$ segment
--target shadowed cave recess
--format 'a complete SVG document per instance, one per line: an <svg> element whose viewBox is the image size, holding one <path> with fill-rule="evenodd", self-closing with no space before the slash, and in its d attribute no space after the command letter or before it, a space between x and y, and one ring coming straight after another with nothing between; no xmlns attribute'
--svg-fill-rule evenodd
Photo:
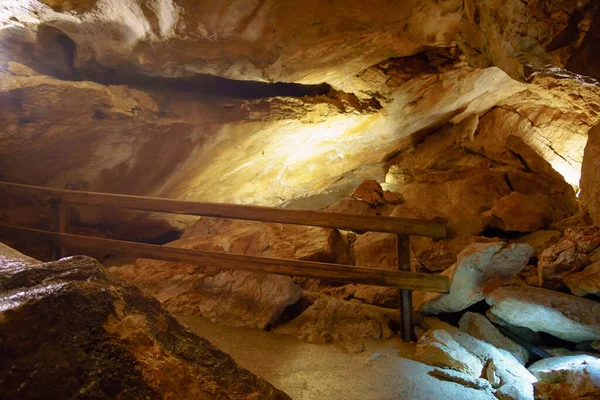
<svg viewBox="0 0 600 400"><path fill-rule="evenodd" d="M74 398L283 399L600 399L600 4L594 0L516 0L300 1L250 0L2 0L0 8L0 399ZM129 198L127 208L107 207L117 200L54 200L18 185L210 203L196 208L210 217L154 211L181 203ZM397 233L385 223L407 218ZM312 223L316 226L269 222L276 214L279 221ZM188 258L200 251L215 252L208 258ZM50 238L47 231L61 229L66 236Z"/></svg>

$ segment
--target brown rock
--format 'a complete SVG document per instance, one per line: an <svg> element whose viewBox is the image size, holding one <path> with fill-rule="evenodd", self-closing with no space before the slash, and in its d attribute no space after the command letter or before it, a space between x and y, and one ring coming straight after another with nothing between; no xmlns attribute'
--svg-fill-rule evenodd
<svg viewBox="0 0 600 400"><path fill-rule="evenodd" d="M388 338L392 336L391 321L392 311L373 306L331 298L323 297L316 300L313 305L292 321L275 329L275 333L294 334L301 340L312 343L347 342L352 343L359 342L364 339L373 339Z"/></svg>
<svg viewBox="0 0 600 400"><path fill-rule="evenodd" d="M443 312L453 312L460 311L484 299L483 286L489 280L509 280L515 277L520 270L525 266L533 250L528 244L512 244L507 246L503 241L496 243L477 243L467 246L459 255L456 263L441 274L450 278L450 294L437 294L427 293L420 298L419 294L415 296L415 306L424 314L437 314Z"/></svg>
<svg viewBox="0 0 600 400"><path fill-rule="evenodd" d="M481 376L484 366L481 361L470 353L452 338L452 337L446 330L433 330L421 337L417 343L415 354L415 360L429 365L448 368L458 371L477 378Z"/></svg>
<svg viewBox="0 0 600 400"><path fill-rule="evenodd" d="M578 228L566 229L564 233L564 237L554 245L549 247L543 251L539 258L538 267L538 273L540 277L540 285L551 288L560 287L564 278L573 273L581 270L588 262L590 254L600 246L600 228L592 226Z"/></svg>
<svg viewBox="0 0 600 400"><path fill-rule="evenodd" d="M469 245L473 243L486 243L499 242L501 239L473 236L459 236L459 237L434 241L433 239L422 237L416 237L411 240L411 244L418 260L428 271L435 272L443 271L452 266L457 260L457 255Z"/></svg>
<svg viewBox="0 0 600 400"><path fill-rule="evenodd" d="M583 271L575 273L565 277L563 281L568 287L570 289L571 293L577 296L585 296L589 294L594 295L600 295L600 261L597 261L584 268Z"/></svg>
<svg viewBox="0 0 600 400"><path fill-rule="evenodd" d="M475 140L461 143L461 146L466 149L489 159L499 164L513 167L519 169L524 169L523 163L509 150L498 141L488 140Z"/></svg>
<svg viewBox="0 0 600 400"><path fill-rule="evenodd" d="M526 195L516 192L512 192L511 194L495 201L491 210L485 214L491 217L490 224L505 231L532 232L545 227L550 222L552 217L548 199L542 195Z"/></svg>
<svg viewBox="0 0 600 400"><path fill-rule="evenodd" d="M274 324L284 309L298 301L302 296L302 289L289 277L250 272L201 267L189 264L140 259L132 266L110 268L112 273L135 284L147 293L155 295L172 312L188 315L201 315L215 322L236 326L248 326L266 328ZM346 254L347 246L337 231L329 229L242 221L202 218L185 233L182 239L167 244L174 247L188 248L272 257L331 262L349 262Z"/></svg>
<svg viewBox="0 0 600 400"><path fill-rule="evenodd" d="M600 339L600 303L570 295L536 287L511 285L498 288L484 298L491 307L490 312L513 326L525 327L537 332L542 331L562 339L574 342Z"/></svg>
<svg viewBox="0 0 600 400"><path fill-rule="evenodd" d="M532 364L528 369L539 381L534 384L535 392L535 398L541 400L564 399L591 399L600 398L600 382L597 377L600 376L600 360L595 357L583 355L555 357L540 360Z"/></svg>
<svg viewBox="0 0 600 400"><path fill-rule="evenodd" d="M561 1L560 6L564 14L553 14L551 10L556 10L556 3L539 2L534 5L516 0L503 1L497 0L490 0L483 2L475 0L469 0L464 3L464 14L460 24L458 43L471 65L483 68L495 65L515 79L524 79L526 69L525 65L536 68L550 63L562 67L567 63L569 56L576 51L581 42L565 40L558 42L569 24L569 15L575 12L581 14L581 19L588 21L592 18L593 12L585 7L593 2ZM587 29L580 26L571 28L571 36L578 37ZM552 18L544 18L545 15L552 15Z"/></svg>
<svg viewBox="0 0 600 400"><path fill-rule="evenodd" d="M144 296L140 290L110 276L98 262L88 257L77 256L63 259L52 263L0 266L0 334L3 351L0 360L0 384L4 398L176 398L181 399L214 398L245 399L251 398L284 399L290 398L266 382L240 367L227 355L183 326L153 298ZM35 379L30 378L35 370Z"/></svg>
<svg viewBox="0 0 600 400"><path fill-rule="evenodd" d="M22 267L29 265L39 264L41 262L25 255L10 247L0 242L0 270L9 268Z"/></svg>
<svg viewBox="0 0 600 400"><path fill-rule="evenodd" d="M562 233L558 231L550 230L538 230L522 237L518 239L518 243L524 243L528 244L534 248L534 252L531 257L537 257L547 248L557 243L558 240L562 237Z"/></svg>
<svg viewBox="0 0 600 400"><path fill-rule="evenodd" d="M600 175L600 124L595 126L588 131L588 138L583 157L580 185L581 185L581 201L587 208L592 219L595 224L600 226L600 183L599 179Z"/></svg>
<svg viewBox="0 0 600 400"><path fill-rule="evenodd" d="M353 244L353 250L355 257L355 265L362 267L393 270L398 270L396 248L396 236L392 234L373 232L367 232L357 238ZM381 306L390 307L399 305L399 289L394 288L370 286L370 285L357 284L354 297L367 303Z"/></svg>
<svg viewBox="0 0 600 400"><path fill-rule="evenodd" d="M365 180L355 189L351 195L351 197L356 198L365 202L373 206L376 206L380 204L385 204L384 195L383 190L378 182L374 180Z"/></svg>

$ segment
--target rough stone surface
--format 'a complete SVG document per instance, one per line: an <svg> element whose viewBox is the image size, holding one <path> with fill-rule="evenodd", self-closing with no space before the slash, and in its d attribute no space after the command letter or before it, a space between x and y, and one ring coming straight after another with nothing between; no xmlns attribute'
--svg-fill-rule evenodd
<svg viewBox="0 0 600 400"><path fill-rule="evenodd" d="M417 237L411 238L411 246L419 263L429 272L440 272L445 270L452 266L457 260L458 254L468 246L473 243L486 243L499 242L501 239L475 236L460 236L455 238L445 239L436 241L430 238L424 237Z"/></svg>
<svg viewBox="0 0 600 400"><path fill-rule="evenodd" d="M154 299L144 296L140 290L110 276L98 262L88 257L77 256L50 263L25 265L12 264L0 266L0 340L2 351L0 362L0 398L71 398L75 397L98 398L217 398L246 399L250 398L285 399L289 397L258 377L236 365L233 359L183 326ZM31 379L31 371L35 371L35 379Z"/></svg>
<svg viewBox="0 0 600 400"><path fill-rule="evenodd" d="M442 312L453 312L460 311L484 299L483 287L488 280L511 280L525 266L534 249L526 244L512 244L507 246L503 241L497 243L477 243L469 245L459 255L456 263L441 274L450 278L450 293L442 295L428 293L424 295L422 300L414 302L416 306L420 305L420 311L426 314L436 314Z"/></svg>
<svg viewBox="0 0 600 400"><path fill-rule="evenodd" d="M518 239L518 243L526 243L534 248L534 252L531 256L537 258L545 249L555 244L562 237L562 233L558 231L552 230L539 230L524 236Z"/></svg>
<svg viewBox="0 0 600 400"><path fill-rule="evenodd" d="M528 328L535 331L545 332L562 339L574 342L600 339L600 303L570 295L535 287L511 285L498 288L486 296L486 302L491 306L490 313L513 325Z"/></svg>
<svg viewBox="0 0 600 400"><path fill-rule="evenodd" d="M220 323L236 326L247 326L267 328L273 325L285 308L297 302L302 296L302 290L290 277L242 271L207 268L189 264L140 259L133 265L110 268L112 273L138 286L147 293L155 296L172 312L189 315L200 315ZM187 230L182 239L169 243L168 246L271 257L330 262L349 262L346 253L347 245L336 230L288 225L203 218Z"/></svg>
<svg viewBox="0 0 600 400"><path fill-rule="evenodd" d="M301 340L313 343L321 343L340 342L352 346L359 344L361 340L370 339L390 338L393 334L390 319L393 311L383 309L378 307L332 298L323 297L317 299L311 306L298 317L286 324L276 328L275 333L294 334Z"/></svg>
<svg viewBox="0 0 600 400"><path fill-rule="evenodd" d="M516 79L523 79L526 74L526 68L539 68L549 64L561 66L566 65L569 56L581 45L586 30L594 16L595 6L594 1L583 1L563 0L551 2L538 1L524 3L517 0L502 1L498 0L467 0L464 5L464 14L460 24L458 42L472 64L482 67L496 64ZM568 28L572 23L569 16L577 12L580 24L574 26L566 33Z"/></svg>
<svg viewBox="0 0 600 400"><path fill-rule="evenodd" d="M498 348L503 349L509 352L524 366L529 360L529 355L527 350L515 342L503 335L487 318L480 314L470 312L466 312L461 318L459 322L459 329L476 338L493 345Z"/></svg>
<svg viewBox="0 0 600 400"><path fill-rule="evenodd" d="M583 269L581 272L575 273L564 278L563 281L568 287L570 289L571 293L577 296L596 295L600 295L600 261L596 261Z"/></svg>
<svg viewBox="0 0 600 400"><path fill-rule="evenodd" d="M536 377L540 380L534 384L536 399L548 400L553 399L589 399L600 398L600 359L590 356L580 355L570 356L554 357L540 360L529 366L528 370Z"/></svg>
<svg viewBox="0 0 600 400"><path fill-rule="evenodd" d="M538 267L538 271L540 278L539 284L551 288L560 287L564 278L574 273L579 271L592 260L594 251L600 246L600 228L593 226L586 226L584 227L566 229L563 237L556 244L549 247L543 251L539 257Z"/></svg>
<svg viewBox="0 0 600 400"><path fill-rule="evenodd" d="M415 353L415 360L429 365L448 368L461 372L474 377L479 377L482 373L484 366L481 361L466 350L462 346L452 339L452 337L446 330L433 330L421 337L418 342Z"/></svg>
<svg viewBox="0 0 600 400"><path fill-rule="evenodd" d="M537 379L509 353L473 337L451 326L446 328L427 331L418 342L415 356L418 360L447 368L458 370L462 369L473 378L485 378L495 390L494 394L497 398L518 399L533 399L533 389L532 384ZM470 363L468 367L457 361L462 361Z"/></svg>
<svg viewBox="0 0 600 400"><path fill-rule="evenodd" d="M549 204L547 197L540 195L527 195L517 192L513 192L509 195L498 199L494 204L488 215L491 217L490 225L501 229L505 231L532 232L547 226L551 220L552 216Z"/></svg>
<svg viewBox="0 0 600 400"><path fill-rule="evenodd" d="M600 124L591 128L588 133L588 138L583 156L581 176L581 197L582 203L586 206L595 225L600 225L600 183L598 179L600 175Z"/></svg>

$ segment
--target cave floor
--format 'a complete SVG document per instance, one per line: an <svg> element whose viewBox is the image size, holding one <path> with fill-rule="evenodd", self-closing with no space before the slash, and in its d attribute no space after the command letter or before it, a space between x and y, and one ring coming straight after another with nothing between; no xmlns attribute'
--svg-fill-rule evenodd
<svg viewBox="0 0 600 400"><path fill-rule="evenodd" d="M350 354L338 346L330 344L319 345L302 342L295 337L247 328L237 328L215 324L200 317L178 316L179 320L231 356L237 363L285 392L295 400L350 399L372 400L397 399L496 399L491 393L481 390L471 389L452 382L439 380L427 374L433 368L403 357L411 357L415 349L415 343L405 344L399 339L366 342L366 351Z"/></svg>

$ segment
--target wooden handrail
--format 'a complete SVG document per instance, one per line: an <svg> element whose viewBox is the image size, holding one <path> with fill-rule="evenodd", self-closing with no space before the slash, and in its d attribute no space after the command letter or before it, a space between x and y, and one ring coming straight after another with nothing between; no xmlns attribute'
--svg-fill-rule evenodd
<svg viewBox="0 0 600 400"><path fill-rule="evenodd" d="M50 236L57 240L64 247L73 247L80 246L90 249L132 256L176 262L189 262L203 266L266 273L271 274L323 279L340 282L348 282L378 286L391 287L400 287L412 290L420 290L430 292L447 293L449 289L449 282L448 277L437 275L410 272L375 269L356 266L308 261L261 257L248 255L180 248L85 236L47 231L43 230L0 224L0 228L33 232Z"/></svg>
<svg viewBox="0 0 600 400"><path fill-rule="evenodd" d="M82 246L88 248L168 261L197 263L206 266L330 280L400 288L403 341L413 340L412 299L412 290L447 293L449 289L448 277L410 272L410 235L427 236L438 238L446 237L446 226L443 222L380 216L376 217L319 211L216 203L206 203L127 195L55 189L0 181L0 194L33 195L38 199L48 201L51 206L51 220L53 232L0 224L0 227L40 233L51 236L54 259L62 257L62 247ZM313 226L351 230L358 232L372 231L396 234L398 265L399 271L393 271L307 261L279 259L169 247L76 235L66 233L66 204L122 208L134 210L170 213Z"/></svg>
<svg viewBox="0 0 600 400"><path fill-rule="evenodd" d="M59 199L68 204L107 207L114 207L138 210L223 218L292 224L343 229L361 232L370 231L441 238L446 236L446 225L442 222L380 216L374 217L368 216L310 210L290 209L230 204L193 202L170 199L81 191L55 189L5 182L0 182L0 193L25 194L33 193L40 199Z"/></svg>

